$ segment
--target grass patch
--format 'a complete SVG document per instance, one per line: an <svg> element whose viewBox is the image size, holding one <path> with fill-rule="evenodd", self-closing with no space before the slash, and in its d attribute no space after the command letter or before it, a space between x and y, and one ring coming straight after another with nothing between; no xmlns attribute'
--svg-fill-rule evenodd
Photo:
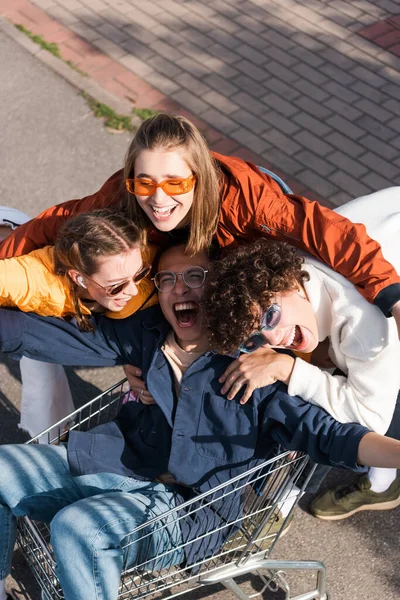
<svg viewBox="0 0 400 600"><path fill-rule="evenodd" d="M69 60L65 61L62 57L58 45L55 43L47 42L42 36L33 34L30 30L26 29L22 24L18 24L14 26L20 31L29 37L32 41L40 46L44 50L49 52L67 64L73 69L79 73L84 76L88 76L88 74L81 70L73 63Z"/></svg>
<svg viewBox="0 0 400 600"><path fill-rule="evenodd" d="M155 116L160 113L159 112L151 109L143 108L133 108L133 113L137 116L143 120L145 120L151 117Z"/></svg>
<svg viewBox="0 0 400 600"><path fill-rule="evenodd" d="M90 96L86 93L82 92L83 97L85 98L94 115L98 118L103 118L106 127L120 131L124 130L129 131L133 131L137 128L133 125L131 116L123 115L119 114L107 105L98 101Z"/></svg>
<svg viewBox="0 0 400 600"><path fill-rule="evenodd" d="M59 48L57 44L45 41L43 37L39 35L35 35L21 24L17 24L15 27L25 34L34 42L40 46L43 49L49 52L58 58L62 59Z"/></svg>

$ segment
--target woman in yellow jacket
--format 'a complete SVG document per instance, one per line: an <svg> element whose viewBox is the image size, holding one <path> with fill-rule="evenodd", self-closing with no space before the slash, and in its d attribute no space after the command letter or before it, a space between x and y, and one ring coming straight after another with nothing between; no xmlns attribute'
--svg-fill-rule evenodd
<svg viewBox="0 0 400 600"><path fill-rule="evenodd" d="M58 236L54 246L48 246L24 256L0 261L0 306L15 307L26 312L34 312L40 315L62 317L75 317L79 327L86 330L91 328L89 316L94 312L101 312L112 318L124 318L138 310L156 303L157 299L152 282L149 277L151 263L155 255L154 247L150 246L142 253L143 247L138 229L131 221L122 215L105 209L79 215L67 221ZM23 386L21 405L21 428L28 431L30 435L36 435L74 410L72 399L65 373L61 366L42 363L24 358L21 362L21 374Z"/></svg>

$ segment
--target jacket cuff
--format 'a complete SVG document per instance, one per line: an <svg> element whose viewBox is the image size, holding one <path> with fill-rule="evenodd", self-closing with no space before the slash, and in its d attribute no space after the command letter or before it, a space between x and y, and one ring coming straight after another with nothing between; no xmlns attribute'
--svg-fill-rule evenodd
<svg viewBox="0 0 400 600"><path fill-rule="evenodd" d="M386 317L392 317L391 311L393 307L400 299L400 283L394 283L381 290L375 298L374 303L382 312Z"/></svg>

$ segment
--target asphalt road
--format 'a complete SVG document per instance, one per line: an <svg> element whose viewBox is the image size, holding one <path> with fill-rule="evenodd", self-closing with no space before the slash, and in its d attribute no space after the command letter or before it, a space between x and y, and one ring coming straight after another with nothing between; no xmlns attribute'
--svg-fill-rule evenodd
<svg viewBox="0 0 400 600"><path fill-rule="evenodd" d="M85 101L76 90L0 31L0 121L1 125L0 162L0 204L16 207L33 216L50 205L90 193L98 189L105 179L121 166L130 136L126 134L113 135L106 131L100 121L94 118ZM398 600L400 593L398 534L398 511L362 513L340 523L324 523L310 517L305 510L298 510L291 530L277 545L274 558L297 559L315 559L324 561L328 569L328 588L330 600ZM17 428L21 387L18 363L3 358L0 363L0 443L24 441L26 437ZM70 369L68 373L76 402L82 403L119 379L122 373L120 369ZM17 552L14 563L12 586L19 598L39 598L37 589ZM187 599L214 597L222 599L232 598L231 594L213 588L191 593ZM262 598L282 600L284 596L279 592L275 594L265 591ZM295 587L301 590L305 580L296 574ZM253 580L246 577L246 588L252 587ZM338 480L340 475L336 471L330 478ZM302 505L308 504L304 498Z"/></svg>

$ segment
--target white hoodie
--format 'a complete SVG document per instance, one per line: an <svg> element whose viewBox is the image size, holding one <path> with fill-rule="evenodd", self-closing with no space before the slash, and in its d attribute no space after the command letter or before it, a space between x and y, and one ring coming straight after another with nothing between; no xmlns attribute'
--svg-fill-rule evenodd
<svg viewBox="0 0 400 600"><path fill-rule="evenodd" d="M400 346L396 324L393 318L387 319L377 307L372 305L362 297L353 284L324 264L305 254L305 269L310 273L310 279L304 286L316 315L320 342L328 337L330 341L329 354L332 361L346 376L334 376L296 357L289 385L289 392L322 407L340 422L358 422L379 433L385 433L390 425L400 386ZM394 187L353 200L336 211L353 221L365 224L369 235L381 244L385 258L400 272L400 187Z"/></svg>

